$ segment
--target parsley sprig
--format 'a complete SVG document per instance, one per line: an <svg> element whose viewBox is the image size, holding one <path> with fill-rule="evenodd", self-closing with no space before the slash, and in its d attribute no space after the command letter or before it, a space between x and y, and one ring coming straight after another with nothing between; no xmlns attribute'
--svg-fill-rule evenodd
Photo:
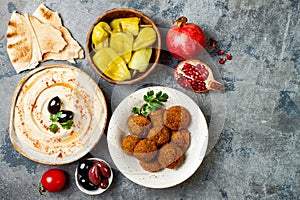
<svg viewBox="0 0 300 200"><path fill-rule="evenodd" d="M133 107L132 112L135 114L147 117L149 113L154 111L160 108L163 104L165 102L168 100L168 96L167 94L160 91L155 94L153 90L149 90L145 96L144 94L144 99L145 103L139 108L137 107Z"/></svg>
<svg viewBox="0 0 300 200"><path fill-rule="evenodd" d="M56 133L57 132L59 127L58 126L57 124L52 123L50 126L50 130L51 132Z"/></svg>
<svg viewBox="0 0 300 200"><path fill-rule="evenodd" d="M59 118L62 114L62 112L60 111L55 114L50 114L50 119L52 122L56 122L60 119Z"/></svg>
<svg viewBox="0 0 300 200"><path fill-rule="evenodd" d="M59 128L57 124L60 116L62 115L62 112L60 111L55 114L50 114L50 119L53 123L50 126L50 131L54 133L56 133L57 132ZM73 120L68 120L68 121L60 123L59 123L62 127L62 128L66 129L70 129L73 124Z"/></svg>

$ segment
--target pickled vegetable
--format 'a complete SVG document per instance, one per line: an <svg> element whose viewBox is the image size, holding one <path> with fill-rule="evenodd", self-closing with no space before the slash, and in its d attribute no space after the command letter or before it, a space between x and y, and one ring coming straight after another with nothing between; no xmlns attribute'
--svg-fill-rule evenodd
<svg viewBox="0 0 300 200"><path fill-rule="evenodd" d="M97 51L93 57L93 60L96 66L108 77L113 80L118 81L123 81L131 78L131 75L124 60L112 49L112 48L108 47L106 48L102 48Z"/></svg>
<svg viewBox="0 0 300 200"><path fill-rule="evenodd" d="M99 43L93 47L95 51L96 51L102 48L109 47L109 40L107 37L105 40Z"/></svg>
<svg viewBox="0 0 300 200"><path fill-rule="evenodd" d="M151 46L156 40L156 34L155 30L151 27L146 27L142 29L141 29L137 37L134 42L133 47L133 49L134 51Z"/></svg>
<svg viewBox="0 0 300 200"><path fill-rule="evenodd" d="M117 32L111 34L110 43L110 47L118 53L124 60L127 64L130 61L132 53L132 48L134 39L132 35L133 34L131 34L127 32Z"/></svg>
<svg viewBox="0 0 300 200"><path fill-rule="evenodd" d="M144 49L140 49L135 52L134 53L131 60L128 65L129 68L131 69L138 70L140 72L145 72L147 68L148 64L149 66L149 61L151 57L152 53L152 48L142 48Z"/></svg>
<svg viewBox="0 0 300 200"><path fill-rule="evenodd" d="M136 17L130 17L128 18L121 18L115 19L111 21L110 25L114 32L128 32L134 35L134 36L138 35L139 29L140 18Z"/></svg>
<svg viewBox="0 0 300 200"><path fill-rule="evenodd" d="M129 17L127 18L121 18L113 19L110 23L100 22L94 27L92 39L93 41L92 47L95 53L93 60L95 64L101 71L104 74L109 78L116 81L122 81L130 79L137 73L146 71L152 55L152 46L155 42L157 38L157 34L152 25L140 24L141 19L137 17Z"/></svg>
<svg viewBox="0 0 300 200"><path fill-rule="evenodd" d="M104 41L108 38L111 31L111 27L105 22L99 22L94 28L92 34L92 42L95 48L96 47L100 44L100 43Z"/></svg>

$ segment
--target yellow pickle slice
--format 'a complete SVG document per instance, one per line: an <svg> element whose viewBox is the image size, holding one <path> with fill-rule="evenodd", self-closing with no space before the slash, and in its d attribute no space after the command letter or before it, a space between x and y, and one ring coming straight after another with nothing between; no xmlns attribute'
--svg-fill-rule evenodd
<svg viewBox="0 0 300 200"><path fill-rule="evenodd" d="M151 46L156 40L156 34L155 30L151 27L144 27L146 28L142 28L138 34L138 35L135 40L133 46L133 50L135 51L139 49L145 48Z"/></svg>
<svg viewBox="0 0 300 200"><path fill-rule="evenodd" d="M149 61L151 57L152 53L152 48L142 48L144 49L140 49L136 51L135 51L130 62L129 61L128 66L131 70L132 69L136 70L140 72L145 72L149 64Z"/></svg>
<svg viewBox="0 0 300 200"><path fill-rule="evenodd" d="M95 48L96 46L97 48L97 46L108 38L111 31L111 27L105 22L99 22L94 28L92 34L92 42Z"/></svg>
<svg viewBox="0 0 300 200"><path fill-rule="evenodd" d="M128 32L134 35L134 36L138 35L139 31L139 28L140 18L136 17L130 17L128 18L121 18L113 19L110 24L110 25L113 30L113 32Z"/></svg>
<svg viewBox="0 0 300 200"><path fill-rule="evenodd" d="M132 48L134 39L133 35L127 32L114 32L111 34L110 41L110 47L118 53L124 60L127 64L130 61L132 53Z"/></svg>
<svg viewBox="0 0 300 200"><path fill-rule="evenodd" d="M131 75L124 60L111 48L109 47L105 47L107 48L102 48L97 51L93 57L93 61L95 64L105 75L113 80L118 81L122 81L127 80L131 78Z"/></svg>

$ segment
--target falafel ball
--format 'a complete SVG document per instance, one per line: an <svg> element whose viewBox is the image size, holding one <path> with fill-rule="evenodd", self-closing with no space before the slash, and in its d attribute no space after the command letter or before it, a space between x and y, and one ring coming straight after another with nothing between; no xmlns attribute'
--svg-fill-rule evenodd
<svg viewBox="0 0 300 200"><path fill-rule="evenodd" d="M164 119L164 125L170 129L176 131L188 127L191 121L191 115L187 109L182 106L173 106L169 108L164 112L163 121Z"/></svg>
<svg viewBox="0 0 300 200"><path fill-rule="evenodd" d="M180 157L182 157L184 153L183 152L178 146L172 143L168 143L164 145L160 149L158 157L158 162L164 167L168 167L168 166L172 167L173 163L177 161ZM175 166L174 169L176 166L175 164Z"/></svg>
<svg viewBox="0 0 300 200"><path fill-rule="evenodd" d="M152 160L154 161L146 162L141 161L139 162L142 168L147 171L152 172L156 172L162 170L163 168L160 163L156 160Z"/></svg>
<svg viewBox="0 0 300 200"><path fill-rule="evenodd" d="M156 155L158 151L157 152L157 147L155 142L150 140L144 139L140 140L134 149L134 155L137 159L141 161L148 162L153 159Z"/></svg>
<svg viewBox="0 0 300 200"><path fill-rule="evenodd" d="M185 155L184 154L175 161L169 165L165 167L171 169L175 169L181 166L183 163L185 159Z"/></svg>
<svg viewBox="0 0 300 200"><path fill-rule="evenodd" d="M159 109L155 111L150 113L149 116L151 123L153 127L158 126L162 126L163 124L163 115L165 111L166 110L162 108L160 109Z"/></svg>
<svg viewBox="0 0 300 200"><path fill-rule="evenodd" d="M122 145L121 146L123 151L126 153L130 155L133 155L134 149L135 147L141 139L142 138L139 138L135 136L131 135L127 135L122 141Z"/></svg>
<svg viewBox="0 0 300 200"><path fill-rule="evenodd" d="M158 126L151 128L148 134L148 140L151 140L156 142L157 146L160 146L164 144L169 142L170 138L170 133L169 129L163 126Z"/></svg>
<svg viewBox="0 0 300 200"><path fill-rule="evenodd" d="M190 133L189 131L185 129L180 129L182 130L174 131L172 133L171 138L171 142L175 143L175 144L181 148L184 153L188 148L190 144Z"/></svg>
<svg viewBox="0 0 300 200"><path fill-rule="evenodd" d="M142 138L146 138L151 124L150 119L149 121L146 117L138 115L133 115L128 121L128 129L131 134L138 137Z"/></svg>

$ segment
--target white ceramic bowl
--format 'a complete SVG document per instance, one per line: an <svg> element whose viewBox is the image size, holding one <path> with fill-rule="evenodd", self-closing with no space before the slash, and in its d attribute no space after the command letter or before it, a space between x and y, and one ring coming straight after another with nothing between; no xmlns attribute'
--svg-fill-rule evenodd
<svg viewBox="0 0 300 200"><path fill-rule="evenodd" d="M113 172L111 167L106 161L99 158L89 158L86 160L97 161L101 161L105 163L109 168L111 173L111 175L108 179L109 182L107 188L105 189L103 189L99 187L98 189L94 190L88 190L82 187L79 182L78 179L79 178L78 171L78 167L76 167L75 174L75 180L76 184L80 191L86 194L91 195L97 195L102 193L106 191L110 186L113 180Z"/></svg>

